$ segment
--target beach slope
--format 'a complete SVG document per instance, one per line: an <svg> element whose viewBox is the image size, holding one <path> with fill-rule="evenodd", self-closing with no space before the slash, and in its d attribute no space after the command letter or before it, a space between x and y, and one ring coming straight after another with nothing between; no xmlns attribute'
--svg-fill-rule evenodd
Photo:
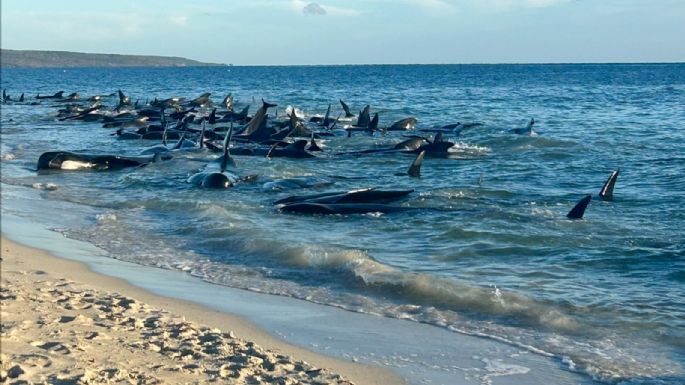
<svg viewBox="0 0 685 385"><path fill-rule="evenodd" d="M277 340L238 317L212 311L187 302L156 296L132 286L121 280L96 274L80 263L59 259L41 251L19 245L2 237L2 282L0 294L1 315L2 369L0 381L18 381L60 383L136 383L141 384L226 382L240 384L385 384L403 383L389 371L325 357Z"/></svg>

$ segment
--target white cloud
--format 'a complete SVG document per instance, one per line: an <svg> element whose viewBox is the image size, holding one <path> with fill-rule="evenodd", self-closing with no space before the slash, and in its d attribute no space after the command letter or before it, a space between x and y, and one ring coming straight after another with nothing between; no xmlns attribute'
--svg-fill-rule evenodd
<svg viewBox="0 0 685 385"><path fill-rule="evenodd" d="M402 3L416 7L427 13L435 16L446 15L450 15L458 11L475 10L479 10L487 12L497 12L508 11L513 9L530 8L542 8L549 7L569 2L574 0L401 0ZM397 2L397 0L374 0L377 2L382 2L388 4L392 4Z"/></svg>
<svg viewBox="0 0 685 385"><path fill-rule="evenodd" d="M188 17L183 15L179 15L181 16L170 16L169 19L172 23L178 26L185 26L187 25Z"/></svg>
<svg viewBox="0 0 685 385"><path fill-rule="evenodd" d="M321 6L317 3L313 2L308 4L302 10L304 14L315 15L326 15L326 10Z"/></svg>
<svg viewBox="0 0 685 385"><path fill-rule="evenodd" d="M506 11L519 8L542 8L549 7L569 2L572 0L468 0L464 2L469 4L471 7L491 11Z"/></svg>
<svg viewBox="0 0 685 385"><path fill-rule="evenodd" d="M3 12L3 31L6 27L6 18L12 22L8 24L22 31L30 31L41 30L47 32L38 35L54 40L61 39L68 40L76 34L80 35L79 40L90 41L106 41L113 36L131 38L139 36L149 24L146 20L148 15L142 14L131 14L120 12L63 11L56 12L38 11L13 11Z"/></svg>
<svg viewBox="0 0 685 385"><path fill-rule="evenodd" d="M357 10L349 8L345 8L332 6L325 6L324 8L327 12L329 14L335 16L357 16L361 14L361 12Z"/></svg>
<svg viewBox="0 0 685 385"><path fill-rule="evenodd" d="M427 13L436 16L442 16L451 14L458 10L457 4L451 4L459 2L457 1L450 2L446 0L403 0L404 3L410 4L416 6L420 8Z"/></svg>

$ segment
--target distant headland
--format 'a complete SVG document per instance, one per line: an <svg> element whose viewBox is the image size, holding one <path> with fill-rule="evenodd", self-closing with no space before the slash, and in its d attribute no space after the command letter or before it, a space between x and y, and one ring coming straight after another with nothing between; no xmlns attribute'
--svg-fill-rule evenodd
<svg viewBox="0 0 685 385"><path fill-rule="evenodd" d="M0 53L0 66L4 68L65 68L88 67L182 67L205 66L223 66L226 64L209 63L178 57L138 55L106 54L86 53L63 51L14 50L2 49Z"/></svg>

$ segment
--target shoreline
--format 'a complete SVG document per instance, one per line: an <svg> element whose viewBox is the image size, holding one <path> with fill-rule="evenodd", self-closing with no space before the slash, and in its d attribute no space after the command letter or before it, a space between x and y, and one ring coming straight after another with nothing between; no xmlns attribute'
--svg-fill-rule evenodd
<svg viewBox="0 0 685 385"><path fill-rule="evenodd" d="M292 376L302 382L312 373L316 373L312 380L333 384L347 384L348 380L356 384L404 384L399 376L386 369L345 361L315 353L278 339L238 316L216 311L184 300L161 296L135 286L121 279L100 274L90 269L86 264L57 257L39 249L23 245L10 239L2 233L2 273L3 287L8 288L10 293L5 292L2 297L5 310L12 309L12 298L35 298L50 287L67 286L68 290L58 291L61 296L67 296L70 309L78 308L86 305L73 297L79 297L78 293L93 292L99 298L109 300L116 299L134 302L136 308L144 308L145 312L157 316L165 314L170 322L167 328L179 319L196 329L215 331L219 329L227 336L235 337L241 347L247 346L256 351L257 356L265 355L284 361L285 367L296 372L286 373L282 377ZM40 349L46 350L53 359L60 349L51 345L54 341L43 344L36 343L49 340L51 336L44 334L45 326L40 327L41 332L29 326L20 331L22 335L29 333L32 347L23 342L14 341L12 336L17 334L9 324L33 325L40 324L41 319L69 320L74 317L69 311L60 314L53 308L46 314L44 308L28 319L16 318L3 311L3 318L9 322L3 324L3 346L2 369L11 373L16 364L27 373L20 375L19 379L32 372L32 363L22 365L19 361L27 350L37 350L30 355L35 358ZM85 350L76 341L78 335L89 337L85 330L71 330L67 322L59 320L62 337L58 338L59 346L70 346ZM113 351L130 349L129 355L123 354L121 364L126 363L128 373L145 373L145 369L134 368L138 355L145 352L142 346L133 349L129 346L110 346ZM203 379L219 378L215 362L200 365L206 368L204 372L197 370L174 370L185 375L208 375ZM83 376L97 374L108 368L88 368ZM250 362L244 370L249 373L261 371ZM56 374L59 368L52 361L50 371ZM105 333L119 335L111 330L112 324ZM33 309L41 308L30 300ZM76 318L88 319L77 313ZM24 301L19 308L29 306ZM131 337L119 336L120 341ZM121 316L129 316L125 309ZM87 325L92 325L92 321L83 321ZM158 372L162 368L156 368L152 372Z"/></svg>
<svg viewBox="0 0 685 385"><path fill-rule="evenodd" d="M60 268L81 283L86 276L98 288L128 294L124 287L141 303L162 308L194 322L216 327L224 332L233 331L238 337L245 336L264 348L275 349L318 367L329 368L357 384L421 384L426 382L455 385L494 384L525 385L546 384L552 379L559 385L588 385L597 383L587 376L565 369L563 363L551 357L536 354L496 340L463 334L426 324L350 311L291 298L259 293L212 284L178 271L145 266L113 259L103 250L89 243L67 238L34 222L5 212L2 217L3 257L7 241L44 257L40 264L50 260L68 268ZM40 245L41 249L34 248L26 244ZM3 260L3 274L7 265Z"/></svg>

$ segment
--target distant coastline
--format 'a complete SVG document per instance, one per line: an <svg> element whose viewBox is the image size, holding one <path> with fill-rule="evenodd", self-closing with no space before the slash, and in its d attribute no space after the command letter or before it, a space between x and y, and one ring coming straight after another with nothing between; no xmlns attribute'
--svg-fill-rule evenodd
<svg viewBox="0 0 685 385"><path fill-rule="evenodd" d="M209 63L178 57L139 55L105 54L61 51L17 50L4 49L0 51L0 67L5 68L66 68L89 67L192 67L223 66L226 64Z"/></svg>
<svg viewBox="0 0 685 385"><path fill-rule="evenodd" d="M215 63L208 63L180 57L166 56L113 54L88 53L64 51L22 50L0 49L0 67L5 68L65 68L104 67L108 68L125 67L204 67L233 66L233 64ZM236 66L247 67L352 67L377 66L552 66L585 65L679 65L685 64L685 62L542 62L538 63L518 62L508 63L504 62L435 63L365 63L309 64L240 64Z"/></svg>

